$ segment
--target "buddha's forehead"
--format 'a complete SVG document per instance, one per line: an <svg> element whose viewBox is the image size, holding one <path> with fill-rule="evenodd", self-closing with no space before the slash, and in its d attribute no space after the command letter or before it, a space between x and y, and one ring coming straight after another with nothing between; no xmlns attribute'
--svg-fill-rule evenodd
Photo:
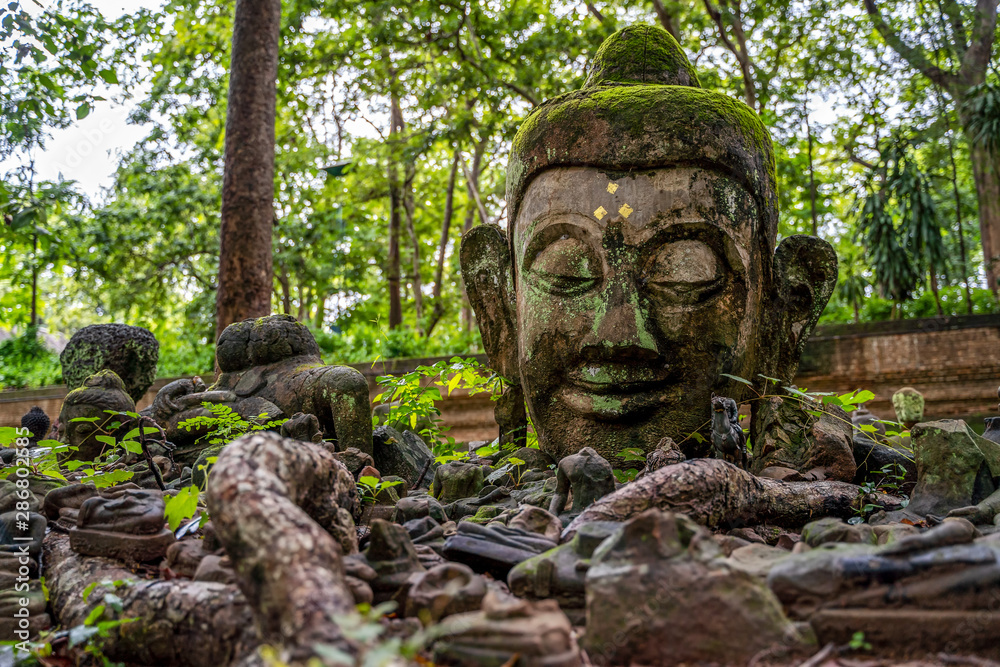
<svg viewBox="0 0 1000 667"><path fill-rule="evenodd" d="M588 167L571 167L550 169L538 175L528 187L517 215L514 233L515 248L520 256L524 245L534 233L554 222L567 222L587 227L600 234L612 224L622 227L630 243L641 243L657 234L662 228L685 223L705 223L721 227L739 247L749 248L758 226L757 210L751 194L734 179L718 171L694 166L676 166L625 174Z"/></svg>

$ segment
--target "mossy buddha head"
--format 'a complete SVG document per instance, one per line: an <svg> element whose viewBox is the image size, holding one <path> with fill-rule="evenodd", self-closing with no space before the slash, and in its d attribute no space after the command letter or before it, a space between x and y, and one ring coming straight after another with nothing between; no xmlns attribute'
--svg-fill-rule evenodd
<svg viewBox="0 0 1000 667"><path fill-rule="evenodd" d="M805 341L828 300L837 277L836 256L827 242L811 237L789 237L775 250L778 214L772 141L758 116L741 102L701 88L695 72L675 40L659 27L633 26L608 37L595 56L590 77L582 89L543 103L525 121L514 139L507 175L508 231L490 226L476 227L462 238L461 267L491 363L500 374L523 387L529 411L543 450L559 458L589 445L610 459L629 446L651 451L664 435L681 441L710 423L712 393L743 399L747 388L724 373L762 382L761 375L790 381Z"/></svg>
<svg viewBox="0 0 1000 667"><path fill-rule="evenodd" d="M117 431L108 429L108 424L114 421L124 421L114 413L134 412L136 408L134 402L125 390L125 385L115 372L105 369L87 378L82 386L69 392L64 399L59 416L59 429L58 438L62 442L78 448L68 454L67 458L86 461L95 460L108 446L95 438L103 434L117 435ZM88 421L74 421L81 418Z"/></svg>

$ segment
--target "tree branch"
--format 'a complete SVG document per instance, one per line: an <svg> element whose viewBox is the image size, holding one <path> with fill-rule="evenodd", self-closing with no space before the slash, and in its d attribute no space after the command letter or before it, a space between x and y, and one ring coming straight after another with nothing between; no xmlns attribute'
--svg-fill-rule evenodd
<svg viewBox="0 0 1000 667"><path fill-rule="evenodd" d="M958 77L930 63L923 49L919 47L912 47L905 42L900 35L891 28L882 16L874 0L864 0L865 9L872 21L873 26L887 44L892 49L909 64L935 83L953 93L959 84ZM987 2L995 2L995 0L980 0Z"/></svg>

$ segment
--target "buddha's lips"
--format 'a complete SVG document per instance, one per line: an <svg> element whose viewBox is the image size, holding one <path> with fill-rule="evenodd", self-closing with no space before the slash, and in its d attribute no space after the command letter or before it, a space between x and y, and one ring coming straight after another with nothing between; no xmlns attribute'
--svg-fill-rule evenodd
<svg viewBox="0 0 1000 667"><path fill-rule="evenodd" d="M624 395L656 391L668 382L668 374L666 369L656 370L645 368L633 368L623 371L619 369L610 370L588 366L569 373L567 379L573 385L590 393L600 395Z"/></svg>

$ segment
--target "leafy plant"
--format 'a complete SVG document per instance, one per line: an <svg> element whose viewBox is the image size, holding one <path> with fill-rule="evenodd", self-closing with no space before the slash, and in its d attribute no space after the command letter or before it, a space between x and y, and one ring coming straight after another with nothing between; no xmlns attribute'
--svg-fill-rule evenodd
<svg viewBox="0 0 1000 667"><path fill-rule="evenodd" d="M376 477L372 476L361 476L358 480L357 487L363 503L373 504L381 491L395 486L401 484L400 480L383 481Z"/></svg>
<svg viewBox="0 0 1000 667"><path fill-rule="evenodd" d="M858 494L858 501L854 510L855 516L848 520L848 523L855 524L861 523L866 516L877 510L884 509L883 505L868 501L870 497L877 493L892 493L897 492L905 481L906 469L900 463L888 463L877 472L882 475L878 481L867 481L861 485ZM909 500L905 498L901 503L902 507L908 506Z"/></svg>
<svg viewBox="0 0 1000 667"><path fill-rule="evenodd" d="M430 443L435 455L453 459L462 457L454 455L455 439L446 434L450 427L443 425L436 403L442 400L441 388L445 388L448 397L457 389L464 389L472 395L490 391L495 399L502 391L502 378L489 372L474 358L453 357L447 361L442 360L430 366L422 365L412 371L396 376L378 376L376 382L386 389L375 397L375 402L389 405L385 423L393 428L413 430Z"/></svg>
<svg viewBox="0 0 1000 667"><path fill-rule="evenodd" d="M618 458L625 461L633 461L642 462L645 466L646 457L642 450L638 448L627 448L618 453ZM613 473L619 483L625 483L633 481L640 471L636 468L619 469L615 468Z"/></svg>
<svg viewBox="0 0 1000 667"><path fill-rule="evenodd" d="M202 406L212 414L212 416L199 415L181 422L177 426L188 431L206 429L207 433L199 437L196 442L207 440L210 445L226 444L248 433L263 430L272 430L281 426L287 419L266 420L268 415L264 413L244 419L241 415L228 406L222 404L203 402Z"/></svg>

